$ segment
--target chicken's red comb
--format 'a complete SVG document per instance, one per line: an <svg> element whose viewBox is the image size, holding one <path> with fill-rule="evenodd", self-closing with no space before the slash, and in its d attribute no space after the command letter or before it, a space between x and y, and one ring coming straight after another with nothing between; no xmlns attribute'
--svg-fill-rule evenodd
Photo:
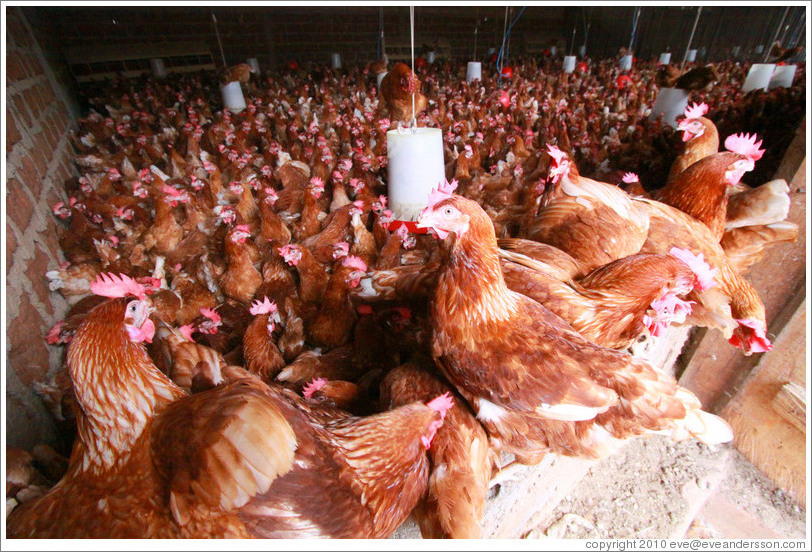
<svg viewBox="0 0 812 552"><path fill-rule="evenodd" d="M214 309L206 308L201 308L200 313L214 322L217 323L221 322L221 318L219 314L216 313Z"/></svg>
<svg viewBox="0 0 812 552"><path fill-rule="evenodd" d="M450 394L450 392L446 392L427 403L428 407L433 410L440 413L443 419L449 409L453 407L454 403L454 399Z"/></svg>
<svg viewBox="0 0 812 552"><path fill-rule="evenodd" d="M567 155L561 150L554 145L548 143L548 153L555 161L557 165L561 163L562 158Z"/></svg>
<svg viewBox="0 0 812 552"><path fill-rule="evenodd" d="M255 315L277 312L277 305L273 302L266 296L261 303L258 299L254 302L249 310L250 314Z"/></svg>
<svg viewBox="0 0 812 552"><path fill-rule="evenodd" d="M323 179L317 176L315 176L310 179L310 184L311 184L315 187L319 188L323 188L324 184L324 183Z"/></svg>
<svg viewBox="0 0 812 552"><path fill-rule="evenodd" d="M735 134L727 137L725 141L725 147L730 151L744 155L753 161L759 160L762 156L765 150L759 149L762 143L762 139L756 142L757 134L750 135L748 134Z"/></svg>
<svg viewBox="0 0 812 552"><path fill-rule="evenodd" d="M146 297L146 292L145 287L129 277L123 274L117 276L112 273L105 274L101 273L94 282L90 283L90 289L92 293L105 297L116 298L132 295L142 300Z"/></svg>
<svg viewBox="0 0 812 552"><path fill-rule="evenodd" d="M458 184L456 180L450 181L446 180L439 184L437 189L432 189L429 194L427 207L431 208L440 202L451 197Z"/></svg>
<svg viewBox="0 0 812 552"><path fill-rule="evenodd" d="M194 342L192 335L194 331L194 327L192 323L181 326L178 331L188 340Z"/></svg>
<svg viewBox="0 0 812 552"><path fill-rule="evenodd" d="M625 183L639 183L639 178L637 174L632 172L628 172L623 175L622 180Z"/></svg>
<svg viewBox="0 0 812 552"><path fill-rule="evenodd" d="M328 380L324 378L315 378L304 387L302 392L305 399L310 399L315 392L324 387L328 382Z"/></svg>
<svg viewBox="0 0 812 552"><path fill-rule="evenodd" d="M168 185L164 185L162 189L162 190L165 194L170 195L174 197L177 197L181 195L181 192L173 187Z"/></svg>
<svg viewBox="0 0 812 552"><path fill-rule="evenodd" d="M367 272L367 267L364 261L356 256L350 255L342 258L342 266L348 267L355 268L364 272Z"/></svg>
<svg viewBox="0 0 812 552"><path fill-rule="evenodd" d="M686 264L692 271L695 275L696 279L694 287L697 291L704 291L716 285L715 276L718 271L718 268L711 269L704 259L704 255L700 252L697 256L687 249L672 247L669 253Z"/></svg>
<svg viewBox="0 0 812 552"><path fill-rule="evenodd" d="M687 107L683 115L688 119L695 119L699 118L703 116L708 113L708 105L704 102L700 104L695 103Z"/></svg>
<svg viewBox="0 0 812 552"><path fill-rule="evenodd" d="M238 225L234 228L238 231L244 232L250 234L250 230L248 225Z"/></svg>

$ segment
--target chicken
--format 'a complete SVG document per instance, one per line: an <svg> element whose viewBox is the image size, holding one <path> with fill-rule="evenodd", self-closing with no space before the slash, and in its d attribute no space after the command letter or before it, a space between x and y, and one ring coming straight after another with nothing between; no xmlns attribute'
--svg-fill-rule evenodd
<svg viewBox="0 0 812 552"><path fill-rule="evenodd" d="M771 47L767 61L770 63L778 64L786 61L787 60L803 51L803 46L797 45L791 48L782 48L780 41L775 41Z"/></svg>
<svg viewBox="0 0 812 552"><path fill-rule="evenodd" d="M693 104L686 108L683 119L678 122L677 130L682 131L683 151L673 162L666 182L669 183L677 177L682 171L703 158L718 152L719 148L719 140L718 131L714 123L704 116L708 111L708 106L704 102L700 104Z"/></svg>
<svg viewBox="0 0 812 552"><path fill-rule="evenodd" d="M285 386L299 392L303 387L314 379L323 378L328 380L355 381L362 375L354 362L354 354L351 346L347 345L323 353L313 350L305 351L280 371L276 376L276 380Z"/></svg>
<svg viewBox="0 0 812 552"><path fill-rule="evenodd" d="M281 319L277 311L277 305L265 297L263 301L256 300L251 306L250 313L256 317L246 330L243 339L243 355L246 367L249 371L258 376L264 381L271 381L276 374L286 365L285 360L274 339L275 326L280 323Z"/></svg>
<svg viewBox="0 0 812 552"><path fill-rule="evenodd" d="M757 136L741 135L730 135L725 141L725 146L729 151L709 155L690 165L662 188L652 193L652 198L679 209L704 223L710 230L714 237L721 239L725 229L728 199L727 188L738 184L745 172L751 171L764 152L759 148L761 141L756 142Z"/></svg>
<svg viewBox="0 0 812 552"><path fill-rule="evenodd" d="M717 70L711 63L702 67L697 67L685 72L677 78L673 86L675 88L686 90L707 90L720 79Z"/></svg>
<svg viewBox="0 0 812 552"><path fill-rule="evenodd" d="M93 309L69 346L68 365L77 392L79 433L66 475L49 492L16 508L6 522L9 538L315 537L382 538L393 532L426 490L428 465L426 452L453 401L443 395L426 404L415 403L367 418L347 417L325 422L310 414L308 405L281 389L269 387L239 368L228 370L230 380L194 395L186 395L152 364L141 343L150 341L155 331L144 289L128 278L108 275L94 282L94 293L114 297Z"/></svg>
<svg viewBox="0 0 812 552"><path fill-rule="evenodd" d="M799 233L797 224L785 221L781 221L767 224L739 227L733 228L725 232L720 244L726 255L727 261L734 270L741 274L764 257L765 247L782 242L795 242Z"/></svg>
<svg viewBox="0 0 812 552"><path fill-rule="evenodd" d="M262 276L256 267L253 259L259 256L253 241L248 241L250 234L248 227L244 225L238 225L228 231L224 243L224 247L228 264L226 269L219 279L220 286L224 294L243 303L249 303L254 296L257 289L262 284Z"/></svg>
<svg viewBox="0 0 812 552"><path fill-rule="evenodd" d="M649 216L649 233L640 251L646 253L669 253L675 246L689 252L691 256L684 259L692 264L695 273L702 271L695 263L707 266L706 283L693 291L687 298L696 302L689 318L690 323L719 329L734 346L742 347L745 355L771 350L772 346L766 335L766 324L765 307L752 285L738 273L730 263L724 251L705 225L679 210L659 202L640 198L635 201L646 208Z"/></svg>
<svg viewBox="0 0 812 552"><path fill-rule="evenodd" d="M296 244L289 244L279 249L279 253L286 263L296 268L299 276L298 294L300 299L307 302L317 304L321 302L326 288L330 279L330 273L327 267L318 262L307 247Z"/></svg>
<svg viewBox="0 0 812 552"><path fill-rule="evenodd" d="M553 160L550 166L551 186L544 191L550 198L540 211L536 220L527 230L527 238L557 247L577 260L584 270L588 271L616 260L638 252L646 239L649 221L643 208L634 202L630 196L615 186L580 176L575 165L566 154L554 146L549 146L548 150Z"/></svg>
<svg viewBox="0 0 812 552"><path fill-rule="evenodd" d="M254 72L254 68L250 65L246 63L241 63L227 68L223 70L222 79L223 84L227 84L231 82L239 82L242 84L248 84L250 77Z"/></svg>
<svg viewBox="0 0 812 552"><path fill-rule="evenodd" d="M392 123L409 123L423 112L427 106L427 99L421 91L421 82L406 64L398 61L386 74L381 81L380 88L380 97L387 110Z"/></svg>
<svg viewBox="0 0 812 552"><path fill-rule="evenodd" d="M583 337L600 346L615 349L626 349L647 331L655 337L671 322L684 323L692 307L682 298L692 291L696 277L688 265L672 255L635 254L600 267L578 280L562 281L547 272L547 267L531 260L518 258L513 254L514 262L502 259L500 263L506 285L512 291L520 293L536 301L567 322Z"/></svg>
<svg viewBox="0 0 812 552"><path fill-rule="evenodd" d="M413 514L420 528L423 538L481 538L481 522L493 463L487 434L468 407L461 399L455 397L454 405L447 414L443 426L438 430L428 454L431 464L427 497L416 506ZM398 367L388 373L381 384L381 404L389 408L404 405L418 400L423 401L440 393L453 393L449 387L434 376L413 362Z"/></svg>
<svg viewBox="0 0 812 552"><path fill-rule="evenodd" d="M357 316L349 298L349 290L357 286L366 271L367 267L359 258L352 256L346 256L337 262L328 282L320 307L314 318L306 326L307 341L316 346L331 348L338 347L348 342L353 327L356 321Z"/></svg>
<svg viewBox="0 0 812 552"><path fill-rule="evenodd" d="M725 223L725 230L728 231L732 229L750 226L766 225L778 222L784 221L788 215L791 202L789 195L789 188L786 181L782 179L776 179L763 184L755 188L742 185L730 189L732 193L728 197L727 213ZM734 191L739 187L740 191Z"/></svg>
<svg viewBox="0 0 812 552"><path fill-rule="evenodd" d="M431 194L428 205L418 218L418 226L431 228L443 242L446 254L430 308L433 329L432 354L443 374L474 409L496 448L514 454L520 463L535 464L549 451L572 456L599 457L613 452L623 439L651 432L668 432L676 439L695 437L712 444L732 440L732 432L724 420L702 411L694 395L641 359L592 344L537 302L507 289L497 255L496 237L490 219L478 204L440 189Z"/></svg>

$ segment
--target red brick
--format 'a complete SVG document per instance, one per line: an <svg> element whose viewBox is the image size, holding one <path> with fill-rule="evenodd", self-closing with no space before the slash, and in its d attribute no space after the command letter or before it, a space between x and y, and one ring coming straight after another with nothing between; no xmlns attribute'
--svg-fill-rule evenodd
<svg viewBox="0 0 812 552"><path fill-rule="evenodd" d="M44 275L50 268L50 260L45 251L41 249L40 244L34 253L34 257L30 261L25 273L31 278L31 285L38 299L45 306L45 313L49 316L55 315L50 300L50 292Z"/></svg>
<svg viewBox="0 0 812 552"><path fill-rule="evenodd" d="M10 229L7 225L5 230L6 240L6 268L7 274L11 269L13 259L13 255L17 248L17 242L14 233L10 231Z"/></svg>
<svg viewBox="0 0 812 552"><path fill-rule="evenodd" d="M6 73L8 82L14 82L22 80L28 77L28 73L26 66L21 58L19 54L6 54Z"/></svg>
<svg viewBox="0 0 812 552"><path fill-rule="evenodd" d="M47 153L54 153L48 147L44 131L42 131L33 138L33 145L30 154L36 168L37 173L40 179L45 179L47 172L48 160Z"/></svg>
<svg viewBox="0 0 812 552"><path fill-rule="evenodd" d="M52 105L50 104L56 100L52 87L48 81L44 81L41 92L41 96L46 107Z"/></svg>
<svg viewBox="0 0 812 552"><path fill-rule="evenodd" d="M29 112L25 102L21 96L19 95L12 98L12 104L16 112L19 116L19 119L22 124L22 126L27 127L31 126L32 122L31 116Z"/></svg>
<svg viewBox="0 0 812 552"><path fill-rule="evenodd" d="M31 154L27 154L22 159L19 169L24 185L30 190L32 197L39 197L42 191L42 179L39 175L36 165L32 159Z"/></svg>
<svg viewBox="0 0 812 552"><path fill-rule="evenodd" d="M19 302L20 313L10 324L7 336L10 347L8 358L9 365L25 385L30 387L33 382L40 381L45 378L49 367L49 355L46 343L43 336L44 321L41 315L33 306L28 296L23 293L23 297L8 297L9 301Z"/></svg>
<svg viewBox="0 0 812 552"><path fill-rule="evenodd" d="M40 90L40 85L34 85L24 91L22 95L25 99L27 105L34 121L38 120L43 109L43 105L39 90Z"/></svg>
<svg viewBox="0 0 812 552"><path fill-rule="evenodd" d="M25 61L28 65L29 75L34 76L42 75L44 72L43 66L37 56L29 54L25 56Z"/></svg>
<svg viewBox="0 0 812 552"><path fill-rule="evenodd" d="M26 192L20 183L16 178L9 178L8 183L6 202L7 213L9 218L22 233L27 227L33 214L33 205Z"/></svg>
<svg viewBox="0 0 812 552"><path fill-rule="evenodd" d="M18 129L11 113L7 106L6 111L6 135L7 145L6 152L9 153L16 143L20 141L22 137Z"/></svg>

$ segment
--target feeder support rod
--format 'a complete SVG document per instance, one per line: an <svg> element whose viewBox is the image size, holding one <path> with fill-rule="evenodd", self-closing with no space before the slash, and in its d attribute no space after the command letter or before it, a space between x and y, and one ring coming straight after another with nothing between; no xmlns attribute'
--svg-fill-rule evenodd
<svg viewBox="0 0 812 552"><path fill-rule="evenodd" d="M411 60L412 78L416 79L416 75L414 69L414 6L410 6L410 28L411 50ZM417 122L416 123L415 102L415 89L412 92L412 118L411 125L414 133L416 132Z"/></svg>
<svg viewBox="0 0 812 552"><path fill-rule="evenodd" d="M223 62L223 66L227 68L226 58L225 57L220 37L216 17L212 9L211 13L218 44L220 49Z"/></svg>
<svg viewBox="0 0 812 552"><path fill-rule="evenodd" d="M702 9L702 6L699 6L692 30L689 39L682 62L680 69L680 74L682 74L687 57L689 48L691 48L692 42Z"/></svg>
<svg viewBox="0 0 812 552"><path fill-rule="evenodd" d="M783 14L774 34L772 39L766 47L765 49L766 51L764 61L765 64L768 61L772 47L776 40L787 14L789 10L789 5L784 8Z"/></svg>

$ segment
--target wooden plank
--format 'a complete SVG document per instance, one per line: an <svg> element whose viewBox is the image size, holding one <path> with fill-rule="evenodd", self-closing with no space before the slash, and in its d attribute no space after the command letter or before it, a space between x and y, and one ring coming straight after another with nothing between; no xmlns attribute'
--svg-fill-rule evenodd
<svg viewBox="0 0 812 552"><path fill-rule="evenodd" d="M722 410L721 415L730 423L735 435L734 443L740 452L767 476L788 492L800 504L805 507L806 471L806 434L774 409L772 403L776 393L788 382L805 389L807 359L804 352L806 341L806 303L805 299L775 341L774 354L765 355L745 384L741 392Z"/></svg>
<svg viewBox="0 0 812 552"><path fill-rule="evenodd" d="M806 274L806 160L804 157L789 184L791 204L788 220L799 226L799 238L794 244L780 243L767 250L762 261L752 267L745 277L754 287L765 305L769 337L775 336L794 312L800 298L805 297ZM776 348L767 354L755 354L747 358L740 350L730 346L719 332L698 329L692 337L691 344L683 353L679 364L686 367L680 378L680 383L694 392L708 411L719 412L736 393L761 357L776 354ZM799 135L791 148L793 157L797 154L797 148L805 142L804 135ZM802 348L790 352L795 355L802 355Z"/></svg>

